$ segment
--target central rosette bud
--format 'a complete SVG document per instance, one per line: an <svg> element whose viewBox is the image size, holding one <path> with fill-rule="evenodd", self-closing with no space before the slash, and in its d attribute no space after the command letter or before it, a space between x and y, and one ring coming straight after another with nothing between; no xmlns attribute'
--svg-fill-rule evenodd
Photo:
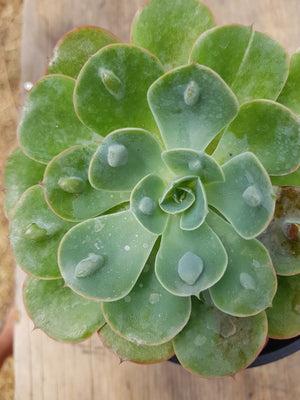
<svg viewBox="0 0 300 400"><path fill-rule="evenodd" d="M164 192L162 197L159 203L161 209L165 212L171 214L176 214L181 213L186 210L190 208L195 202L196 198L195 193L195 188L197 184L198 177L192 176L187 177L182 177L174 179L171 181Z"/></svg>

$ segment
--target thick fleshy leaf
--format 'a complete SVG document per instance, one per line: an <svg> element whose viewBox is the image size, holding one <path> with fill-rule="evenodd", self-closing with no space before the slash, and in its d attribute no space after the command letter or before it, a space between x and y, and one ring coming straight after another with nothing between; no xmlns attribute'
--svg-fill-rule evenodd
<svg viewBox="0 0 300 400"><path fill-rule="evenodd" d="M179 222L180 216L172 216L169 220L167 227L162 237L161 245L156 258L156 273L159 280L164 287L170 292L179 296L187 296L194 295L198 296L200 292L215 284L223 276L227 263L227 254L219 238L205 222L197 229L189 231L181 230Z"/></svg>
<svg viewBox="0 0 300 400"><path fill-rule="evenodd" d="M284 85L288 72L288 56L285 50L279 43L262 33L255 31L250 27L235 25L228 25L214 28L202 34L196 42L193 48L190 56L190 60L207 66L216 71L227 83L232 89L241 103L254 99L261 98L275 100L278 96Z"/></svg>
<svg viewBox="0 0 300 400"><path fill-rule="evenodd" d="M163 159L170 169L178 175L196 175L200 177L202 183L206 184L218 181L224 181L224 176L223 172L221 168L215 160L210 156L204 152L199 152L194 150L186 149L172 149L174 150L165 151L161 154Z"/></svg>
<svg viewBox="0 0 300 400"><path fill-rule="evenodd" d="M88 171L91 158L94 153L93 149L87 147L75 146L61 153L48 164L45 174L44 181L46 197L51 209L62 218L73 221L79 221L97 216L119 204L129 200L130 193L124 192L111 192L93 189L88 180Z"/></svg>
<svg viewBox="0 0 300 400"><path fill-rule="evenodd" d="M238 104L234 95L230 89L220 77L213 71L206 67L195 64L190 64L171 71L166 74L159 79L149 88L148 95L148 100L152 111L158 125L167 149L187 148L199 151L203 151L210 142L225 126L231 122L238 112Z"/></svg>
<svg viewBox="0 0 300 400"><path fill-rule="evenodd" d="M43 190L41 186L33 186L23 194L14 211L10 227L10 239L17 263L28 273L33 276L46 279L57 278L61 277L57 262L57 252L60 240L63 236L74 224L61 219L50 210L45 200Z"/></svg>
<svg viewBox="0 0 300 400"><path fill-rule="evenodd" d="M267 248L271 256L277 274L282 275L292 275L300 273L300 187L284 187L279 189L278 198L276 204L274 217L268 227L258 238Z"/></svg>
<svg viewBox="0 0 300 400"><path fill-rule="evenodd" d="M61 74L69 76L76 79L81 69L90 56L106 45L119 42L119 40L111 33L103 29L92 26L84 26L71 31L62 37L56 45L52 54L47 71L47 74Z"/></svg>
<svg viewBox="0 0 300 400"><path fill-rule="evenodd" d="M300 101L299 97L300 87L300 48L290 57L289 74L287 80L284 87L277 100L280 103L286 106L292 110L299 118L300 114Z"/></svg>
<svg viewBox="0 0 300 400"><path fill-rule="evenodd" d="M210 288L210 294L215 305L222 311L228 314L239 316L243 316L254 315L272 305L272 300L275 294L277 285L276 276L271 259L267 250L260 242L254 239L250 240L246 240L240 237L232 227L223 219L211 211L207 216L206 221L222 241L228 255L228 265L223 277L214 286Z"/></svg>
<svg viewBox="0 0 300 400"><path fill-rule="evenodd" d="M68 288L64 287L64 282L62 279L56 280L42 280L31 277L28 277L24 286L24 297L25 305L30 316L34 323L35 328L39 328L46 332L49 336L59 341L74 342L82 341L88 337L105 323L101 309L101 303L89 300L78 295Z"/></svg>
<svg viewBox="0 0 300 400"><path fill-rule="evenodd" d="M174 351L173 346L171 341L158 345L151 346L145 345L140 345L138 346L134 343L129 341L118 335L106 324L99 332L100 337L105 346L106 346L114 352L120 357L121 361L131 361L137 363L147 364L151 363L155 363L167 360L174 355Z"/></svg>
<svg viewBox="0 0 300 400"><path fill-rule="evenodd" d="M30 187L37 184L42 181L45 168L45 165L37 162L29 158L18 148L11 153L12 154L8 157L4 171L5 206L6 215L11 216L14 208L23 193Z"/></svg>
<svg viewBox="0 0 300 400"><path fill-rule="evenodd" d="M267 335L267 321L265 312L253 316L240 318L231 316L223 313L214 307L194 299L192 307L192 312L190 320L186 326L173 341L175 353L181 364L190 371L205 377L211 377L233 375L250 364L258 355L265 343Z"/></svg>
<svg viewBox="0 0 300 400"><path fill-rule="evenodd" d="M186 176L173 179L166 188L160 200L159 204L161 209L165 212L171 214L176 214L181 213L188 209L193 205L195 201L195 197L194 188L198 178L194 176Z"/></svg>
<svg viewBox="0 0 300 400"><path fill-rule="evenodd" d="M300 186L300 168L298 168L298 169L290 174L279 176L270 176L272 184L276 186Z"/></svg>
<svg viewBox="0 0 300 400"><path fill-rule="evenodd" d="M207 201L205 191L202 184L199 178L195 180L192 188L195 196L195 202L187 210L182 213L180 223L180 228L184 230L193 230L199 228L204 221L206 216L208 212Z"/></svg>
<svg viewBox="0 0 300 400"><path fill-rule="evenodd" d="M273 338L282 339L293 337L300 334L300 274L289 277L278 276L278 289L273 303L273 307L267 310L267 314L269 326L269 330L268 335Z"/></svg>
<svg viewBox="0 0 300 400"><path fill-rule="evenodd" d="M177 335L186 324L190 316L191 308L191 299L175 296L164 289L158 281L154 272L154 264L156 251L153 251L149 258L141 275L135 286L128 296L116 302L109 302L103 303L103 315L110 326L115 332L138 345L144 344L155 345L167 342Z"/></svg>
<svg viewBox="0 0 300 400"><path fill-rule="evenodd" d="M164 190L165 186L164 182L156 175L150 174L141 180L134 188L131 195L131 204L130 209L140 223L151 232L158 234L162 233L165 228L167 220L167 214L163 212L159 206L159 200Z"/></svg>
<svg viewBox="0 0 300 400"><path fill-rule="evenodd" d="M144 229L136 220L130 211L125 211L118 213L106 215L85 221L79 224L65 235L61 243L58 256L60 269L65 282L76 292L89 298L107 301L117 300L127 295L133 287L145 264L156 240L157 236Z"/></svg>
<svg viewBox="0 0 300 400"><path fill-rule="evenodd" d="M255 155L251 153L242 153L229 161L223 165L223 170L225 177L225 183L214 183L206 186L206 191L208 203L216 208L228 219L239 234L246 239L250 239L260 234L266 228L272 217L275 206L275 198L270 180L265 170Z"/></svg>
<svg viewBox="0 0 300 400"><path fill-rule="evenodd" d="M266 100L254 100L243 105L237 117L229 126L222 137L213 156L216 160L222 164L230 159L231 157L246 151L253 152L258 158L270 175L282 175L290 173L298 167L300 162L300 126L297 117L289 110L285 107L277 103Z"/></svg>
<svg viewBox="0 0 300 400"><path fill-rule="evenodd" d="M129 127L134 127L146 129L152 132L157 132L157 127L147 103L146 93L149 87L163 72L162 66L156 58L145 50L134 46L117 44L107 46L92 56L82 69L78 77L74 94L74 103L79 117L84 124L103 136L117 129Z"/></svg>
<svg viewBox="0 0 300 400"><path fill-rule="evenodd" d="M151 0L143 7L139 9L133 22L131 34L132 43L145 48L156 54L167 70L187 63L190 50L193 44L200 34L215 25L214 17L206 6L197 0L176 0L171 2L167 0Z"/></svg>
<svg viewBox="0 0 300 400"><path fill-rule="evenodd" d="M43 163L47 163L55 156L67 148L77 144L86 145L90 144L94 139L97 140L97 136L80 122L74 111L73 100L73 94L75 82L72 78L60 75L50 75L41 79L31 90L26 98L18 131L19 140L22 150L31 158Z"/></svg>
<svg viewBox="0 0 300 400"><path fill-rule="evenodd" d="M157 173L160 177L163 173L164 167L161 157L161 147L150 133L141 129L130 128L128 129L123 129L113 132L103 140L91 161L89 176L92 186L98 189L117 191L127 191L133 189L136 184L146 175L150 173Z"/></svg>

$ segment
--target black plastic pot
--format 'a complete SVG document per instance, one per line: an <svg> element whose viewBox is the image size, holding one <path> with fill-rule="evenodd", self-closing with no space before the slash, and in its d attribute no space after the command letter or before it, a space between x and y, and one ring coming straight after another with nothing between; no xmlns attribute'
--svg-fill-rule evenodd
<svg viewBox="0 0 300 400"><path fill-rule="evenodd" d="M269 339L267 344L259 355L256 359L248 368L250 368L263 365L279 360L292 354L300 350L300 335L290 339L281 340ZM169 361L180 364L176 356L173 356Z"/></svg>

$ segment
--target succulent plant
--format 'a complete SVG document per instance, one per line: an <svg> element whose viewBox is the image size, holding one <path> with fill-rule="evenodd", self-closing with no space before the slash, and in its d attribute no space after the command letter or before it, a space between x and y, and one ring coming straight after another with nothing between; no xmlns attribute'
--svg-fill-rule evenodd
<svg viewBox="0 0 300 400"><path fill-rule="evenodd" d="M249 365L261 351L268 337L286 338L298 335L300 330L300 135L299 130L300 100L300 52L289 57L279 43L250 27L235 25L216 27L212 13L198 0L151 0L137 13L132 26L131 44L121 44L115 36L100 28L84 27L70 32L62 38L55 48L46 74L30 91L25 102L18 132L20 146L9 158L5 170L6 210L10 220L10 238L17 263L29 274L24 286L25 305L35 325L57 340L74 342L82 340L97 331L105 344L123 359L144 363L164 361L175 354L185 368L202 376L232 375Z"/></svg>

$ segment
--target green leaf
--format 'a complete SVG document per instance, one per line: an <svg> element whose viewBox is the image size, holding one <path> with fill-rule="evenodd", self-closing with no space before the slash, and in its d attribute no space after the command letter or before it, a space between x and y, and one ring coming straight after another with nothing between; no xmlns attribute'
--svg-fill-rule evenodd
<svg viewBox="0 0 300 400"><path fill-rule="evenodd" d="M163 232L165 228L167 220L167 215L163 212L159 206L159 200L164 190L165 184L157 175L151 174L141 180L134 188L131 195L131 205L130 207L131 211L141 224L152 233L159 234Z"/></svg>
<svg viewBox="0 0 300 400"><path fill-rule="evenodd" d="M97 189L117 191L125 191L132 190L139 180L150 173L157 173L160 177L164 172L164 166L161 157L161 149L158 143L150 133L141 129L129 128L113 132L103 140L91 161L89 174L91 185Z"/></svg>
<svg viewBox="0 0 300 400"><path fill-rule="evenodd" d="M61 243L58 256L58 260L61 272L66 284L76 292L86 297L106 301L114 301L127 295L133 287L145 264L156 240L157 236L144 229L136 220L130 211L126 211L118 213L106 215L85 221L79 224L65 235Z"/></svg>
<svg viewBox="0 0 300 400"><path fill-rule="evenodd" d="M271 259L267 250L261 243L254 239L250 240L246 240L240 237L232 227L224 220L211 211L207 217L206 221L218 236L221 240L228 255L228 265L222 279L217 282L214 286L210 288L210 294L215 305L222 311L228 314L242 317L257 314L272 304L272 300L275 294L277 286L276 276Z"/></svg>
<svg viewBox="0 0 300 400"><path fill-rule="evenodd" d="M138 345L156 345L168 342L181 331L187 322L190 316L191 306L191 302L190 298L177 297L165 290L158 281L154 272L154 264L156 253L154 250L149 258L142 273L132 291L124 298L115 302L109 302L103 303L103 315L110 326L114 331L128 340Z"/></svg>
<svg viewBox="0 0 300 400"><path fill-rule="evenodd" d="M16 261L27 273L36 277L47 279L57 278L61 277L57 262L57 252L60 241L63 236L74 224L63 220L54 214L49 208L44 198L43 190L41 186L33 186L23 194L14 211L10 227L10 239Z"/></svg>
<svg viewBox="0 0 300 400"><path fill-rule="evenodd" d="M274 213L275 203L271 182L266 172L255 155L251 153L242 153L229 161L223 165L223 170L225 177L225 183L214 183L206 186L206 192L208 203L213 206L224 215L238 233L245 239L250 239L260 234L268 225Z"/></svg>
<svg viewBox="0 0 300 400"><path fill-rule="evenodd" d="M25 155L20 148L16 148L10 155L7 160L4 172L5 207L6 214L10 217L12 214L15 206L23 193L30 187L37 184L42 181L45 165L36 162Z"/></svg>
<svg viewBox="0 0 300 400"><path fill-rule="evenodd" d="M145 364L161 362L166 360L173 356L174 354L173 346L171 341L158 345L151 346L145 345L137 345L125 339L118 335L107 324L100 330L99 334L105 346L106 346L114 352L120 357L121 361L132 361L132 362Z"/></svg>
<svg viewBox="0 0 300 400"><path fill-rule="evenodd" d="M300 273L300 187L284 187L279 189L274 216L271 222L265 231L258 238L267 248L271 256L277 274L282 275L292 275Z"/></svg>
<svg viewBox="0 0 300 400"><path fill-rule="evenodd" d="M195 197L194 188L198 178L194 176L186 176L173 179L166 188L159 202L160 208L165 212L171 214L176 214L181 213L188 209L193 205L195 201Z"/></svg>
<svg viewBox="0 0 300 400"><path fill-rule="evenodd" d="M206 6L197 0L176 0L171 2L167 0L151 0L144 7L140 8L132 24L131 38L133 43L149 50L157 55L167 70L187 63L190 50L194 42L200 34L215 25L214 17Z"/></svg>
<svg viewBox="0 0 300 400"><path fill-rule="evenodd" d="M253 152L258 158L270 175L283 175L291 172L298 168L300 161L300 127L298 119L291 111L277 103L265 100L255 100L241 106L239 114L236 118L229 126L222 137L213 156L218 162L222 164L230 159L231 157L246 151Z"/></svg>
<svg viewBox="0 0 300 400"><path fill-rule="evenodd" d="M262 33L255 31L250 27L246 27L238 25L225 26L217 27L201 35L194 45L190 57L190 61L205 65L216 71L226 82L232 89L241 103L254 99L261 98L275 100L281 91L285 83L288 72L288 56L285 50L279 43Z"/></svg>
<svg viewBox="0 0 300 400"><path fill-rule="evenodd" d="M196 175L200 177L202 183L206 184L218 181L224 181L224 176L223 172L221 168L215 160L210 156L204 152L199 152L194 150L188 149L172 149L174 150L165 151L161 154L163 159L170 169L178 175Z"/></svg>
<svg viewBox="0 0 300 400"><path fill-rule="evenodd" d="M64 287L64 282L62 279L56 280L42 280L28 277L25 283L24 290L24 297L25 305L30 316L34 323L35 327L43 330L52 338L60 341L75 342L81 341L87 338L105 323L101 310L101 305L97 302L86 299L74 293L68 288Z"/></svg>
<svg viewBox="0 0 300 400"><path fill-rule="evenodd" d="M55 156L67 148L77 144L86 145L90 144L94 139L97 140L96 135L84 126L78 119L75 113L73 103L73 93L75 84L75 80L65 76L57 75L50 75L41 79L31 90L26 98L18 131L19 140L22 150L31 158L42 163L48 163Z"/></svg>
<svg viewBox="0 0 300 400"><path fill-rule="evenodd" d="M267 314L269 326L269 330L268 335L273 338L280 339L284 339L294 337L300 334L300 274L293 276L278 276L278 289L272 307L267 310Z"/></svg>
<svg viewBox="0 0 300 400"><path fill-rule="evenodd" d="M58 42L55 47L48 66L47 74L61 74L69 76L76 79L81 69L90 56L97 52L101 48L112 43L116 43L120 41L111 33L101 28L90 26L85 26L73 30L64 35Z"/></svg>
<svg viewBox="0 0 300 400"><path fill-rule="evenodd" d="M169 292L179 296L187 296L194 295L198 296L200 292L215 284L223 276L227 263L227 254L219 238L205 222L199 228L190 231L182 230L179 224L179 216L173 216L169 219L167 227L162 236L162 242L156 258L156 273L158 278L161 283Z"/></svg>
<svg viewBox="0 0 300 400"><path fill-rule="evenodd" d="M203 151L211 141L227 124L231 122L238 112L238 104L234 95L230 89L220 77L213 71L206 67L195 64L190 64L171 71L160 78L149 88L148 95L148 100L152 111L158 125L167 149L182 148L192 149L198 151Z"/></svg>
<svg viewBox="0 0 300 400"><path fill-rule="evenodd" d="M85 125L104 137L109 133L120 128L133 127L146 129L154 133L159 132L147 103L146 93L149 87L163 72L162 66L156 58L145 50L134 46L115 44L107 46L92 56L82 69L78 77L74 94L74 104L79 117Z"/></svg>
<svg viewBox="0 0 300 400"><path fill-rule="evenodd" d="M126 192L111 192L100 190L95 190L90 184L88 180L88 171L90 160L94 152L91 148L80 146L76 146L62 152L49 163L46 170L44 181L46 197L51 209L62 218L73 221L78 221L97 216L117 205L126 201L129 199L130 194Z"/></svg>
<svg viewBox="0 0 300 400"><path fill-rule="evenodd" d="M290 57L289 74L287 80L284 87L277 100L280 103L286 106L292 110L299 118L300 114L300 102L299 98L300 84L300 48Z"/></svg>
<svg viewBox="0 0 300 400"><path fill-rule="evenodd" d="M173 340L174 349L176 355L183 367L203 377L212 377L232 375L249 365L257 356L263 347L267 337L267 322L265 313L263 312L254 316L241 318L230 316L221 312L211 305L205 304L194 298L192 308L192 312L190 320L184 329Z"/></svg>
<svg viewBox="0 0 300 400"><path fill-rule="evenodd" d="M297 170L289 174L280 176L270 176L272 184L276 186L300 186L300 168L297 169Z"/></svg>

